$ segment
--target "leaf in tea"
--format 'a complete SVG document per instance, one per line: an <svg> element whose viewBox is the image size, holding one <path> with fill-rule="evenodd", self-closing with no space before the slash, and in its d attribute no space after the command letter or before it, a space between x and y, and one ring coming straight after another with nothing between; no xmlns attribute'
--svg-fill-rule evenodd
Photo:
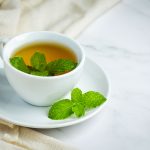
<svg viewBox="0 0 150 150"><path fill-rule="evenodd" d="M72 60L66 59L57 59L57 60L50 62L47 64L47 68L50 74L53 75L64 73L72 70L77 66L77 63L73 62Z"/></svg>
<svg viewBox="0 0 150 150"><path fill-rule="evenodd" d="M46 67L47 64L46 59L44 54L37 52L35 52L34 55L33 54L30 60L32 67L39 71L44 71Z"/></svg>
<svg viewBox="0 0 150 150"><path fill-rule="evenodd" d="M12 57L14 58L10 58L10 62L12 65L13 66L17 69L26 73L30 73L30 70L26 65L22 57Z"/></svg>
<svg viewBox="0 0 150 150"><path fill-rule="evenodd" d="M31 71L30 75L31 73L31 75L42 76L48 76L49 72L47 71Z"/></svg>

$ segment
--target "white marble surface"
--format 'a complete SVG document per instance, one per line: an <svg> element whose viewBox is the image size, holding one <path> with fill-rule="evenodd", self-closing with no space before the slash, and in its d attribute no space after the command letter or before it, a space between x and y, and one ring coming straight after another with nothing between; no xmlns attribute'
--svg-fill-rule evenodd
<svg viewBox="0 0 150 150"><path fill-rule="evenodd" d="M41 132L71 144L83 150L150 150L150 0L124 0L110 11L98 19L77 39L84 47L87 55L97 63L102 66L110 77L111 85L111 93L108 105L95 117L83 123L68 127L56 129L41 130Z"/></svg>

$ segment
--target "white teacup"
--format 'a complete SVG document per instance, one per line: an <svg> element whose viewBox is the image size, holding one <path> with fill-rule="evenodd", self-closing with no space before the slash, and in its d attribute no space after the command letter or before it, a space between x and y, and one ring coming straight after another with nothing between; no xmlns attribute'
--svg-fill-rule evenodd
<svg viewBox="0 0 150 150"><path fill-rule="evenodd" d="M44 31L41 31L37 32L31 32L27 33L17 36L12 39L7 43L6 44L2 50L2 58L4 62L4 65L5 73L9 82L11 85L20 96L27 102L33 105L40 106L47 106L51 104L56 100L57 100L61 98L71 90L75 85L79 79L83 68L85 57L82 49L79 44L72 39L69 38L61 34ZM11 65L9 59L16 50L17 48L22 46L23 45L38 41L41 42L55 42L66 45L68 47L74 52L77 57L78 65L75 69L68 73L62 75L45 77L30 75L18 70Z"/></svg>

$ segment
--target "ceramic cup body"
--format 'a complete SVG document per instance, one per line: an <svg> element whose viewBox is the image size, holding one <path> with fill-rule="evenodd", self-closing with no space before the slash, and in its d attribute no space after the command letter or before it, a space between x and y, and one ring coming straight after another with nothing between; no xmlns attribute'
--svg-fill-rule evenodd
<svg viewBox="0 0 150 150"><path fill-rule="evenodd" d="M82 49L78 43L71 39L61 34L48 32L44 31L39 31L41 32L32 32L23 34L16 37L10 40L4 47L2 51L2 56L4 63L4 67L7 79L11 85L15 90L24 100L25 101L33 105L40 106L48 106L54 102L54 101L59 99L70 91L75 85L78 81L81 75L83 68L85 57ZM63 75L48 77L43 77L31 75L20 71L15 68L10 64L9 59L16 50L17 49L22 46L28 44L32 43L34 42L55 42L66 45L68 47L74 52L77 57L78 65L74 70L70 72Z"/></svg>

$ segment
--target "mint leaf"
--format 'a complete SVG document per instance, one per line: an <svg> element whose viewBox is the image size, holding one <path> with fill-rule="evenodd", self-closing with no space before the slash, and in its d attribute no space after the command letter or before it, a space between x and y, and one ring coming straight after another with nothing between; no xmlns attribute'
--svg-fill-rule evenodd
<svg viewBox="0 0 150 150"><path fill-rule="evenodd" d="M71 100L74 102L82 102L83 101L82 98L82 91L78 88L74 88L71 93Z"/></svg>
<svg viewBox="0 0 150 150"><path fill-rule="evenodd" d="M26 73L30 73L30 70L26 65L22 57L12 57L14 58L10 58L10 62L12 66L13 66L17 69Z"/></svg>
<svg viewBox="0 0 150 150"><path fill-rule="evenodd" d="M46 59L44 54L37 52L35 52L33 56L32 56L30 60L32 67L39 71L44 71L46 67L47 63L46 64Z"/></svg>
<svg viewBox="0 0 150 150"><path fill-rule="evenodd" d="M71 60L65 59L59 59L48 63L47 66L47 68L50 74L53 75L64 73L72 70L77 66L77 63L75 63Z"/></svg>
<svg viewBox="0 0 150 150"><path fill-rule="evenodd" d="M49 72L48 74L48 71L41 71L43 72L37 71L31 71L31 75L42 76L48 76Z"/></svg>
<svg viewBox="0 0 150 150"><path fill-rule="evenodd" d="M71 99L73 103L72 111L74 112L77 117L80 117L84 115L85 113L85 108L82 96L82 91L78 88L76 88L72 90L71 95Z"/></svg>
<svg viewBox="0 0 150 150"><path fill-rule="evenodd" d="M78 118L79 117L80 117L84 115L85 113L85 106L81 103L75 103L72 108L72 110Z"/></svg>
<svg viewBox="0 0 150 150"><path fill-rule="evenodd" d="M87 93L83 94L83 98L85 105L86 108L92 108L96 107L100 105L106 101L106 98L101 94L99 92L89 91L90 92L85 92Z"/></svg>
<svg viewBox="0 0 150 150"><path fill-rule="evenodd" d="M49 72L45 70L46 71L38 71L34 68L31 66L26 66L29 68L30 72L31 75L42 76L48 76L49 74Z"/></svg>
<svg viewBox="0 0 150 150"><path fill-rule="evenodd" d="M60 120L64 119L68 117L73 113L72 110L72 105L73 105L71 101L68 99L65 99L61 100L53 104L49 111L48 116L50 118L56 120Z"/></svg>

